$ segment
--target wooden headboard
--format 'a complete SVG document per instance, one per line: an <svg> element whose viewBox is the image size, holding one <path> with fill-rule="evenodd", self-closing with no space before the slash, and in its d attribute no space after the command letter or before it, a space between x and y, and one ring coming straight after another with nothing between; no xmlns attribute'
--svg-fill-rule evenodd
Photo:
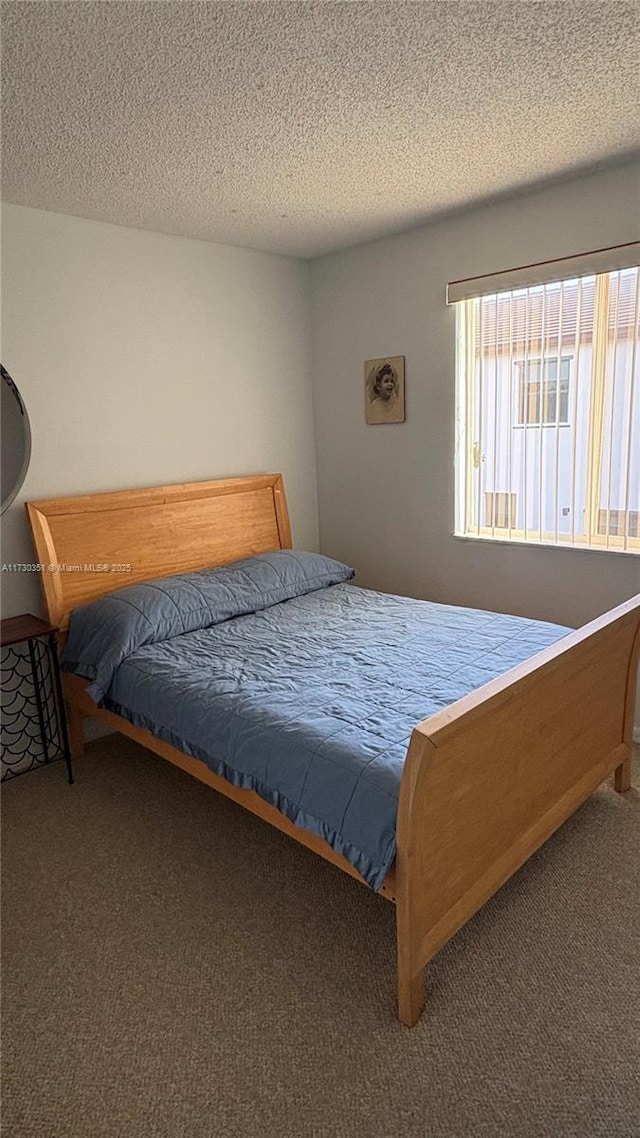
<svg viewBox="0 0 640 1138"><path fill-rule="evenodd" d="M62 630L67 629L71 610L119 587L141 581L223 564L260 552L291 547L291 535L282 475L276 473L228 479L28 502L27 509L39 561L49 620Z"/></svg>

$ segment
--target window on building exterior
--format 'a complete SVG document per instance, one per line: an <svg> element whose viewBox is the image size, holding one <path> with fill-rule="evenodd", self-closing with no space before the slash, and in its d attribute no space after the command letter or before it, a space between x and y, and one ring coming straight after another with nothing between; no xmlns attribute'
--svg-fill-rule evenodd
<svg viewBox="0 0 640 1138"><path fill-rule="evenodd" d="M464 299L456 303L457 318L458 416L456 533L462 536L640 552L640 269L623 269Z"/></svg>
<svg viewBox="0 0 640 1138"><path fill-rule="evenodd" d="M569 420L569 386L571 363L571 357L565 356L560 359L553 357L514 361L517 376L518 390L518 425L567 425Z"/></svg>

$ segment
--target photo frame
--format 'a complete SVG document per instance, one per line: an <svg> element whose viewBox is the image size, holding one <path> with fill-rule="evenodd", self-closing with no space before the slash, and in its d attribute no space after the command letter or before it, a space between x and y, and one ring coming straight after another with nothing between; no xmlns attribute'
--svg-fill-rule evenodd
<svg viewBox="0 0 640 1138"><path fill-rule="evenodd" d="M365 416L367 424L401 423L405 421L405 356L397 356L366 360L364 366L365 394Z"/></svg>

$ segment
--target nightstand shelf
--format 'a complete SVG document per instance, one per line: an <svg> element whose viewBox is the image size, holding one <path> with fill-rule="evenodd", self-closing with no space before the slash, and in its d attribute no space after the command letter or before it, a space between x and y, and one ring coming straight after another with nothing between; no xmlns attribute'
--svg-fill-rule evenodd
<svg viewBox="0 0 640 1138"><path fill-rule="evenodd" d="M2 650L2 781L59 759L64 758L69 782L74 782L60 674L56 637L57 628L29 613L0 621L0 646Z"/></svg>

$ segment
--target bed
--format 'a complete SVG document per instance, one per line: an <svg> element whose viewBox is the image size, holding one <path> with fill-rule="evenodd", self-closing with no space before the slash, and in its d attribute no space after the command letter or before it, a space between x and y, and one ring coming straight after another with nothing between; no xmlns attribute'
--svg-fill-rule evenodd
<svg viewBox="0 0 640 1138"><path fill-rule="evenodd" d="M96 716L242 805L396 905L399 1020L412 1027L424 1008L424 967L443 945L612 772L617 792L629 789L635 686L640 646L640 595L577 630L377 594L353 584L351 569L322 556L293 550L282 476L266 475L32 502L27 507L40 565L48 616L65 638L63 683L74 758L83 752L82 718ZM353 660L386 691L382 670L392 668L395 681L384 700L356 684ZM105 639L122 622L124 640L111 660ZM347 750L361 760L366 778L346 772ZM297 762L305 798L292 805ZM448 656L456 642L466 645L466 657ZM384 639L390 652L377 667L376 654ZM343 797L324 806L325 789ZM423 650L431 642L431 672ZM424 655L409 652L412 637ZM351 655L340 653L340 642L351 645ZM403 695L393 702L395 683Z"/></svg>

